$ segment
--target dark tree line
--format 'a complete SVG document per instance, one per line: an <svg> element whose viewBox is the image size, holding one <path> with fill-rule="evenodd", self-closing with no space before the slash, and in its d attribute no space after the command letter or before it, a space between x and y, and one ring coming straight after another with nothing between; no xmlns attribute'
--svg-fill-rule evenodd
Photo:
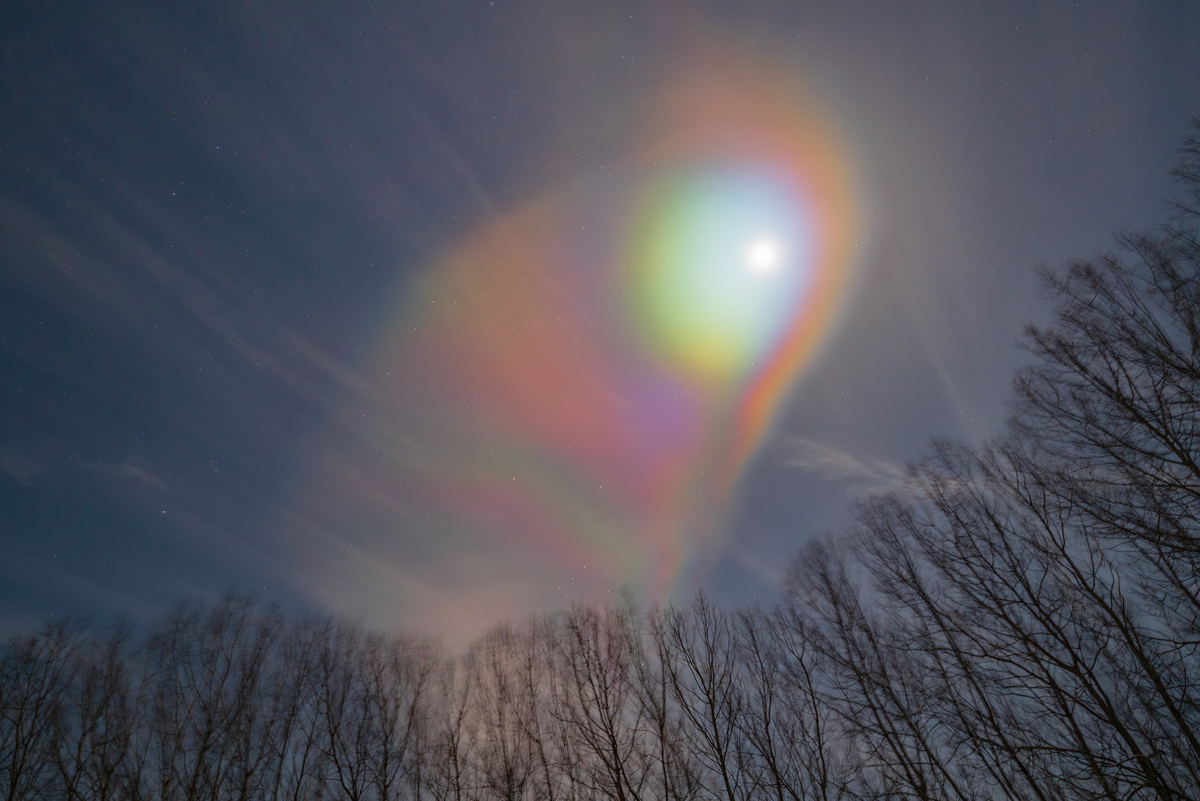
<svg viewBox="0 0 1200 801"><path fill-rule="evenodd" d="M1200 798L1200 171L1200 141L1190 140L1178 172L1186 191L1173 222L1147 234L1125 236L1120 252L1045 276L1058 305L1054 324L1026 331L1033 364L1018 374L1011 430L980 449L938 443L896 492L863 501L848 532L807 547L797 559L782 598L773 608L731 612L701 596L684 609L580 608L496 629L456 656L420 639L381 636L323 617L293 623L247 599L181 607L136 643L121 627L101 633L67 622L12 641L0 660L0 795L4 799L251 799L633 801L853 801L873 799L1060 801Z"/></svg>

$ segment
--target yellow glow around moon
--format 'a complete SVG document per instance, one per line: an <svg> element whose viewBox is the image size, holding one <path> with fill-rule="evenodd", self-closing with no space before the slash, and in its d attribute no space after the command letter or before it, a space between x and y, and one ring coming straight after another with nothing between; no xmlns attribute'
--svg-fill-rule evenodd
<svg viewBox="0 0 1200 801"><path fill-rule="evenodd" d="M769 238L761 238L752 242L747 249L745 254L746 264L750 271L760 275L767 275L773 273L779 265L781 258L779 245L773 240Z"/></svg>

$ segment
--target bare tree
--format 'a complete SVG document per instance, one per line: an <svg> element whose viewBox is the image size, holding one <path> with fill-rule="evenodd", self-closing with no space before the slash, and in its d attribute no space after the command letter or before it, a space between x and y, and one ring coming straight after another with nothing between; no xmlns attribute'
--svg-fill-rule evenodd
<svg viewBox="0 0 1200 801"><path fill-rule="evenodd" d="M433 723L430 735L431 751L431 769L426 784L432 797L438 801L461 801L472 797L473 769L479 732L473 712L477 683L472 672L464 669L458 660L446 658L440 661L434 675L435 700L438 717Z"/></svg>
<svg viewBox="0 0 1200 801"><path fill-rule="evenodd" d="M327 618L315 618L289 628L280 639L272 678L261 700L270 707L269 715L274 724L270 727L264 748L266 755L263 797L276 801L296 801L318 797L322 794L326 768L323 721L317 694L319 670L334 623Z"/></svg>
<svg viewBox="0 0 1200 801"><path fill-rule="evenodd" d="M78 666L77 655L83 628L76 623L49 624L40 634L19 638L11 643L0 665L0 791L6 801L15 801L42 797L52 789L57 772L50 756L62 715L69 712L67 694Z"/></svg>
<svg viewBox="0 0 1200 801"><path fill-rule="evenodd" d="M533 778L534 760L532 745L523 734L528 728L524 715L528 708L522 696L524 687L519 664L520 652L524 639L515 627L501 626L473 645L464 658L464 667L474 688L472 711L479 731L471 790L474 797L510 801L523 798Z"/></svg>
<svg viewBox="0 0 1200 801"><path fill-rule="evenodd" d="M695 757L686 747L681 732L683 722L665 666L668 658L668 643L665 630L666 613L654 609L644 618L635 665L637 696L641 715L649 732L653 750L653 774L651 778L652 796L666 800L689 801L700 796L703 790L701 779L702 770Z"/></svg>
<svg viewBox="0 0 1200 801"><path fill-rule="evenodd" d="M786 606L771 612L752 610L739 613L738 652L743 665L745 708L741 723L743 735L757 756L766 791L775 799L835 801L845 794L849 779L847 737L836 727L834 712L825 695L827 688L821 686L822 665L818 651L810 645L805 627Z"/></svg>
<svg viewBox="0 0 1200 801"><path fill-rule="evenodd" d="M637 701L633 661L638 654L638 623L633 609L602 609L578 607L560 618L552 631L554 677L552 708L559 729L568 739L565 747L578 760L572 772L590 797L603 797L623 801L640 801L647 787L652 759L649 733L644 729L643 711Z"/></svg>
<svg viewBox="0 0 1200 801"><path fill-rule="evenodd" d="M681 732L687 747L713 775L718 795L732 801L753 797L759 791L761 779L751 759L751 749L743 734L742 720L744 697L738 661L736 628L730 616L701 593L687 610L670 609L665 613L662 626L656 633L663 638L663 669L680 712Z"/></svg>
<svg viewBox="0 0 1200 801"><path fill-rule="evenodd" d="M231 597L209 609L184 605L150 635L148 647L149 691L152 707L150 727L156 762L159 795L163 798L204 799L226 797L245 798L256 793L267 740L264 732L274 721L265 719L259 697L268 663L282 630L282 620L276 611L259 616L251 599Z"/></svg>
<svg viewBox="0 0 1200 801"><path fill-rule="evenodd" d="M74 664L69 672L72 680L64 686L62 706L57 717L53 749L48 755L58 771L57 783L65 799L106 799L137 797L140 781L140 763L131 752L137 721L137 685L132 656L127 650L128 632L119 625L107 638L83 638L73 655Z"/></svg>

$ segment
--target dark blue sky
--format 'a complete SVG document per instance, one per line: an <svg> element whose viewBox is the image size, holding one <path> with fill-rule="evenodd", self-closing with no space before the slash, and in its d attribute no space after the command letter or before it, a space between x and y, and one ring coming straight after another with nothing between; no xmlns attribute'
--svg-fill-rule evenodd
<svg viewBox="0 0 1200 801"><path fill-rule="evenodd" d="M1200 8L1193 3L543 3L540 2L189 4L186 12L153 4L9 2L0 14L0 635L64 615L152 615L179 598L248 590L298 609L329 608L381 625L441 628L456 642L494 621L561 604L560 578L500 559L487 565L508 601L455 604L481 580L467 540L444 545L400 517L365 524L339 503L321 504L328 464L352 465L363 442L338 413L363 401L364 361L438 255L495 215L620 160L648 92L697 37L803 77L852 159L863 201L856 282L814 365L796 380L773 434L745 475L721 536L679 590L704 587L739 604L770 593L790 554L810 536L839 525L854 494L884 488L934 435L975 441L999 430L1022 324L1045 317L1034 268L1112 248L1111 232L1145 227L1165 217L1174 152L1200 108ZM617 588L595 580L582 595L601 599Z"/></svg>

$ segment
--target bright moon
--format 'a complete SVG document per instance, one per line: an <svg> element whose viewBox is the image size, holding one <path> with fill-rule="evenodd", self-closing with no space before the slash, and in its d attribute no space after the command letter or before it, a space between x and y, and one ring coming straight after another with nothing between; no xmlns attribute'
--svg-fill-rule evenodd
<svg viewBox="0 0 1200 801"><path fill-rule="evenodd" d="M780 250L776 242L770 239L762 238L751 243L746 252L746 260L748 268L756 274L765 275L774 272L780 261Z"/></svg>

